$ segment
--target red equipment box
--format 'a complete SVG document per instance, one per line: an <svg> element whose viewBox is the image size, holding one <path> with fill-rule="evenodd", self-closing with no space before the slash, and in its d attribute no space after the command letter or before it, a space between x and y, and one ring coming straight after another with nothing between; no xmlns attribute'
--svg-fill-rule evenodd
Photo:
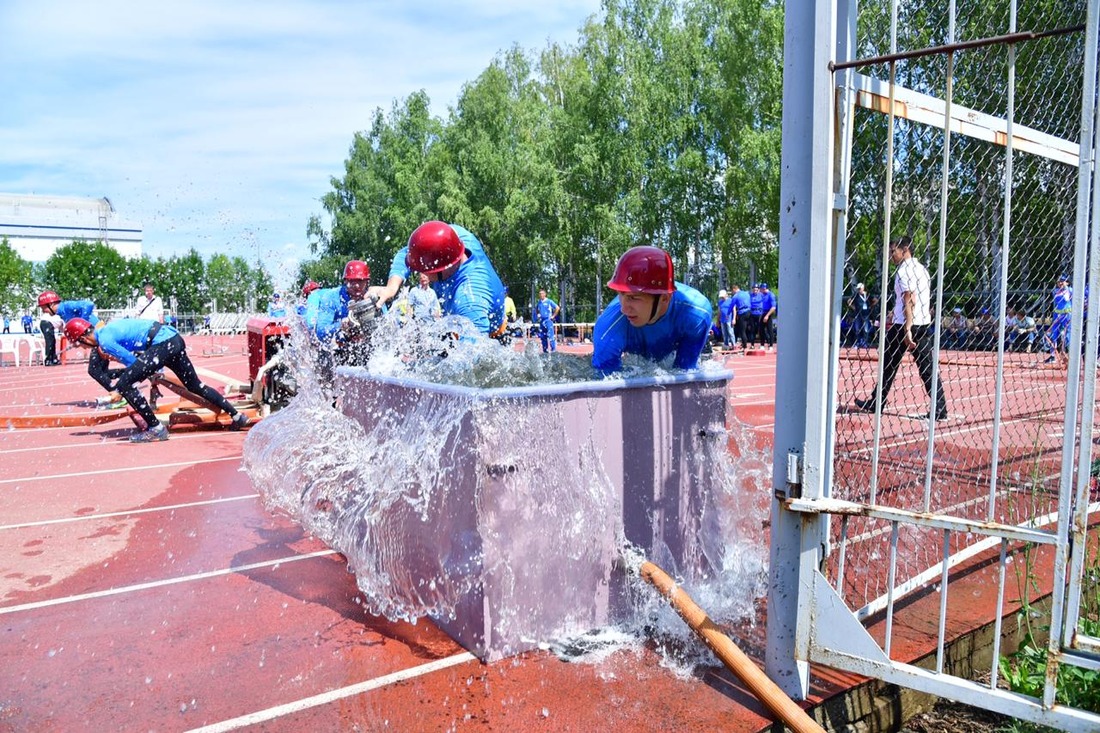
<svg viewBox="0 0 1100 733"><path fill-rule="evenodd" d="M267 360L281 349L283 340L289 336L290 329L283 318L274 318L267 316L257 316L247 320L247 343L249 362L249 380L255 380L258 370Z"/></svg>

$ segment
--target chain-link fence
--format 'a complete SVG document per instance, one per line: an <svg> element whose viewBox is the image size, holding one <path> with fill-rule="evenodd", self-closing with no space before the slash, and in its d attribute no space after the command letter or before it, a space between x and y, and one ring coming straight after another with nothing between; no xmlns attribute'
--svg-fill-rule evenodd
<svg viewBox="0 0 1100 733"><path fill-rule="evenodd" d="M888 2L860 3L858 59L983 39L974 46L855 67L849 89L857 101L851 124L850 170L837 302L841 346L837 382L833 498L1014 525L1056 513L1071 351L1083 348L1069 336L1072 310L1087 309L1087 292L1074 291L1076 246L1088 244L1078 236L1078 144L1081 138L1085 3L1028 2L1016 9L1007 1L956 2L899 2L894 25ZM941 532L928 527L902 526L894 544L888 521L853 516L843 527L848 568L840 585L849 607L873 610L889 589L888 557L899 548L894 586L900 588L942 561ZM1038 37L1011 43L988 40L1026 29ZM950 553L962 550L977 539L955 531ZM930 398L929 386L943 391L944 404ZM910 249L890 247L904 236L912 239ZM830 557L832 575L840 572L838 554ZM842 523L834 522L832 535L839 543Z"/></svg>

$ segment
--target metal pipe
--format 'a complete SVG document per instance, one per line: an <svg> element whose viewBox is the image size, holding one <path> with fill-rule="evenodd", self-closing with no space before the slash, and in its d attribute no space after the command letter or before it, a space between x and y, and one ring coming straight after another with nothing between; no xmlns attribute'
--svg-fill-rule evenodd
<svg viewBox="0 0 1100 733"><path fill-rule="evenodd" d="M641 577L653 585L667 600L688 625L707 645L723 663L771 713L795 733L824 733L824 729L797 704L786 695L709 617L668 574L651 562L643 561L639 570Z"/></svg>
<svg viewBox="0 0 1100 733"><path fill-rule="evenodd" d="M893 53L849 61L829 64L829 69L832 71L922 57L931 55L951 53L957 51L1001 44L1009 44L1084 31L1086 27L1085 23L1075 26L1044 31L1027 31L980 39L952 43L910 51Z"/></svg>

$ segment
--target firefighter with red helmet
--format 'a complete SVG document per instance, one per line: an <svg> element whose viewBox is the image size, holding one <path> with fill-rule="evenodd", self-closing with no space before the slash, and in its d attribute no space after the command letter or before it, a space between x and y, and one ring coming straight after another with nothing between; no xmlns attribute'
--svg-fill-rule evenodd
<svg viewBox="0 0 1100 733"><path fill-rule="evenodd" d="M99 319L95 312L97 306L90 300L63 301L55 291L47 290L39 295L37 301L39 308L48 316L55 316L61 319L62 324L72 318L81 317L95 325L99 323ZM55 333L55 326L50 318L44 317L39 324L42 332L45 344L44 365L56 365L60 364L57 353L56 340L60 335Z"/></svg>
<svg viewBox="0 0 1100 733"><path fill-rule="evenodd" d="M303 286L301 293L302 302L296 307L296 312L298 316L304 317L306 313L308 300L310 295L321 288L320 284L312 280L308 280Z"/></svg>
<svg viewBox="0 0 1100 733"><path fill-rule="evenodd" d="M306 299L306 326L322 345L322 359L329 359L328 355L335 355L340 363L359 363L365 360L369 333L378 312L375 306L375 300L366 294L371 280L371 267L361 260L351 260L344 268L344 283L338 287L323 287L311 292ZM330 363L321 367L327 372Z"/></svg>
<svg viewBox="0 0 1100 733"><path fill-rule="evenodd" d="M407 245L394 255L386 286L371 287L370 292L384 302L393 299L412 271L426 275L439 300L441 310L444 315L462 316L470 320L480 332L496 337L504 333L504 287L481 243L474 234L461 226L433 220L420 225L411 235Z"/></svg>
<svg viewBox="0 0 1100 733"><path fill-rule="evenodd" d="M657 247L639 246L626 251L619 260L608 286L619 294L598 317L593 334L593 367L602 374L610 374L622 370L622 355L630 352L660 362L673 354L673 368L692 369L698 366L699 358L706 347L713 319L713 311L709 298L693 288L675 281L673 263L668 253Z"/></svg>
<svg viewBox="0 0 1100 733"><path fill-rule="evenodd" d="M130 436L130 441L138 443L168 440L168 430L159 422L151 406L135 385L164 368L171 369L187 389L224 411L231 417L230 428L238 431L248 424L248 417L235 409L221 393L201 382L187 353L183 338L173 327L153 320L129 318L115 319L98 329L85 319L79 317L68 320L65 325L65 332L70 341L98 352L105 361L109 357L123 364L124 369L113 371L118 380L112 385L144 420L147 428Z"/></svg>

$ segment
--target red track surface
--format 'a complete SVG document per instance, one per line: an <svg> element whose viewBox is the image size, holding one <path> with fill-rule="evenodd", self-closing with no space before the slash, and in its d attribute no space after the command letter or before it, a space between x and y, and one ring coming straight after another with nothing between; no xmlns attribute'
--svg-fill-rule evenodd
<svg viewBox="0 0 1100 733"><path fill-rule="evenodd" d="M772 723L725 669L713 668L685 681L662 667L655 651L619 652L601 664L565 663L549 653L530 653L489 665L478 662L426 620L414 626L366 616L342 559L287 520L267 513L239 465L244 435L221 430L174 433L169 442L134 446L125 441L133 426L126 419L101 425L3 431L0 446L0 731L187 730L228 722L214 730L331 730L760 731ZM99 391L80 366L0 368L0 424L3 416L86 412ZM732 358L731 413L769 442L773 423L775 354ZM190 341L195 366L245 381L248 363L239 337L226 355L203 358L208 338ZM815 702L853 683L855 679L822 669L815 679ZM763 628L744 643L757 659L763 650Z"/></svg>

